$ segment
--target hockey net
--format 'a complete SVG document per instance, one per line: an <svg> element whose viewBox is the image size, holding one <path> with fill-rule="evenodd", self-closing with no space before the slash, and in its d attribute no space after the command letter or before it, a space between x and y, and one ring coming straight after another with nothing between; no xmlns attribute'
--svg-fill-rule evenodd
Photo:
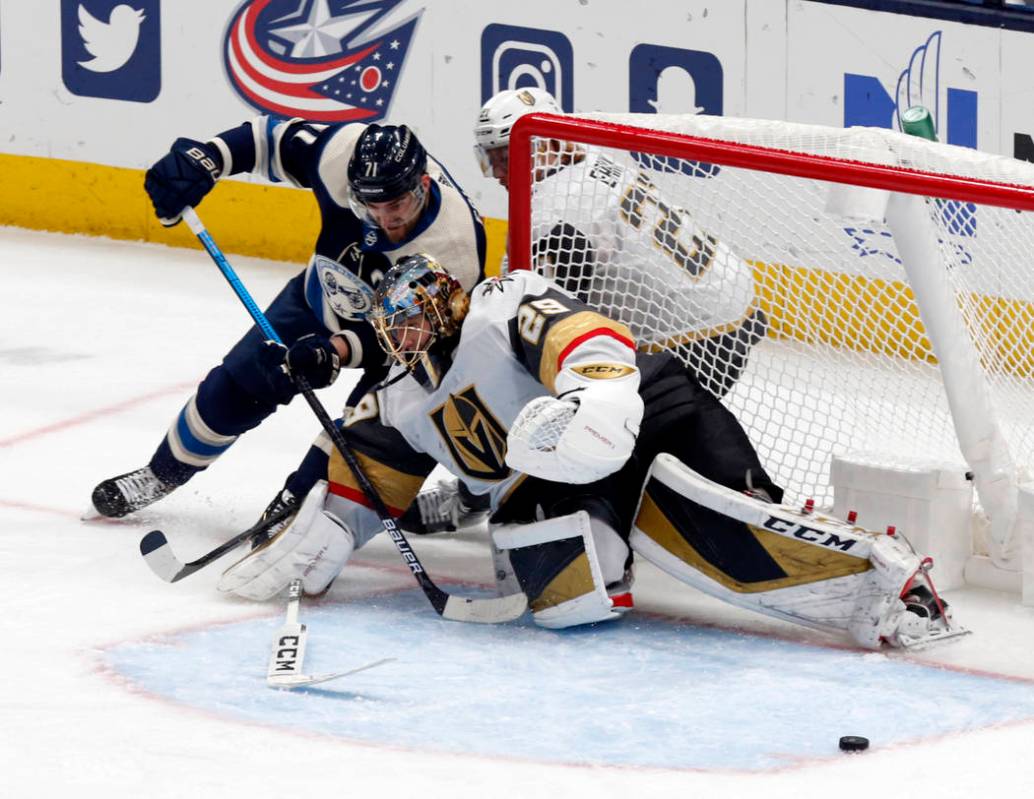
<svg viewBox="0 0 1034 799"><path fill-rule="evenodd" d="M877 129L844 129L722 117L645 115L528 116L518 122L511 140L510 267L541 270L609 315L630 325L642 349L668 349L688 364L739 418L769 471L794 502L810 498L831 506L830 463L835 454L864 451L899 459L932 459L984 474L983 504L998 502L990 485L1007 470L1014 490L1034 460L1034 206L1034 165ZM889 213L901 197L907 209ZM917 281L928 283L917 301Z"/></svg>

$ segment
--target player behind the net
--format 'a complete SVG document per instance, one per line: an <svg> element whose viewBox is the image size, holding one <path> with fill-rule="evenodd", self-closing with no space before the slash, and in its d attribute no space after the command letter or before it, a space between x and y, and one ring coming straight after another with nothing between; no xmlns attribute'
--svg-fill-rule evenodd
<svg viewBox="0 0 1034 799"><path fill-rule="evenodd" d="M406 126L353 124L331 125L261 116L203 142L179 137L169 152L148 170L144 185L160 221L167 226L179 223L185 207L197 205L222 177L246 172L311 190L320 210L321 226L308 267L290 279L264 313L290 350L269 342L255 325L206 376L175 418L146 466L101 482L93 491L91 514L120 518L163 498L214 462L243 434L295 397L296 384L282 367L285 361L293 373L303 375L314 389L332 384L341 368L363 368L364 374L348 402L349 406L386 373L385 357L366 318L374 286L397 259L427 249L448 258L450 273L468 290L484 275L485 241L482 219L439 162L429 156L416 136ZM324 433L317 439L264 514L294 503L325 473L330 442ZM420 508L433 517L440 509L427 499L450 500L428 495Z"/></svg>
<svg viewBox="0 0 1034 799"><path fill-rule="evenodd" d="M916 554L902 540L772 504L781 497L735 417L668 353L641 353L628 327L598 313L542 276L526 270L484 282L468 294L440 264L422 253L399 261L378 286L371 315L381 345L395 362L388 380L361 400L342 432L386 504L396 515L409 505L427 474L439 463L490 501L493 542L508 553L508 567L526 595L537 624L555 629L614 619L632 608L631 567L634 556L644 557L680 580L741 606L824 630L845 631L863 647L905 646L956 633ZM223 572L219 589L257 600L271 598L298 576L309 594L324 591L353 553L384 527L342 457L331 455L327 482L318 483L286 530Z"/></svg>
<svg viewBox="0 0 1034 799"><path fill-rule="evenodd" d="M656 185L657 176L672 170L668 160L603 150L580 143L538 140L534 163L532 226L533 268L550 277L594 307L629 326L644 350L669 349L684 361L704 387L720 399L733 388L745 368L751 348L765 335L768 320L759 306L752 267L694 221L689 212ZM475 150L483 171L509 190L509 139L515 121L532 112L563 113L553 96L539 88L499 91L482 106L474 130ZM709 165L680 163L695 176L679 178L687 193L694 192L695 181L706 180L713 170Z"/></svg>

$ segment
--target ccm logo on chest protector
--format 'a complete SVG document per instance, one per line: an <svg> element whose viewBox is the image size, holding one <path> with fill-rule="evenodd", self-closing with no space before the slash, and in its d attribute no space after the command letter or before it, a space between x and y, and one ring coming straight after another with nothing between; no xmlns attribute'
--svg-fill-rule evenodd
<svg viewBox="0 0 1034 799"><path fill-rule="evenodd" d="M853 539L844 540L832 533L772 516L763 523L764 528L781 535L796 538L823 546L837 549L845 552L852 548L857 541Z"/></svg>

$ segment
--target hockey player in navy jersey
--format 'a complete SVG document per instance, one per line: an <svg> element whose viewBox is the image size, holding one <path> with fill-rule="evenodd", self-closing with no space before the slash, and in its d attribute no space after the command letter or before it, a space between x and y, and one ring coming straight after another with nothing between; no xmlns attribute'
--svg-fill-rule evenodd
<svg viewBox="0 0 1034 799"><path fill-rule="evenodd" d="M411 502L427 474L439 463L490 503L493 541L509 554L509 564L539 626L560 628L615 619L632 608L630 567L634 556L646 558L676 578L738 605L820 629L847 633L862 647L909 646L960 632L926 577L921 558L899 539L779 506L782 491L772 483L736 418L668 353L639 353L629 328L594 311L540 275L524 271L484 282L469 293L432 258L420 253L397 262L378 287L371 316L381 344L395 362L389 379L362 398L342 431L390 512L398 516ZM224 572L219 589L256 600L270 599L298 577L309 594L325 591L357 548L385 528L354 475L337 452L331 455L328 479L317 484L285 529Z"/></svg>
<svg viewBox="0 0 1034 799"><path fill-rule="evenodd" d="M283 365L318 389L333 383L340 368L362 368L365 373L353 395L359 396L386 373L385 357L365 316L378 281L395 260L418 251L432 251L448 261L451 274L468 290L484 275L485 232L479 215L440 163L428 156L418 139L406 126L329 125L261 116L203 142L180 138L147 172L144 186L163 225L178 224L185 207L197 205L223 176L250 173L312 190L321 212L321 228L309 265L286 284L264 313L288 347L268 343L258 328L253 326L204 379L173 422L146 466L101 482L93 491L90 515L121 517L163 498L212 463L242 435L292 399L298 390ZM325 471L329 440L322 434L267 510L267 514L303 495Z"/></svg>

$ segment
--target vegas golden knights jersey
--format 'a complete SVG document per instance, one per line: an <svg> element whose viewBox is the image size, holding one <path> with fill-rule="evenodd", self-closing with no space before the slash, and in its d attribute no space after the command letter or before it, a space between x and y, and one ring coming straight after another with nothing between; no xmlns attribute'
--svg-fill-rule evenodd
<svg viewBox="0 0 1034 799"><path fill-rule="evenodd" d="M480 283L472 292L470 308L448 366L422 382L409 373L397 380L402 367L395 367L382 388L364 397L349 420L345 434L392 513L400 516L437 462L461 480L476 494L488 495L496 509L523 477L505 464L507 431L520 411L533 398L554 393L555 378L563 368L609 368L621 371L636 366L635 343L628 328L593 311L540 275L524 271ZM381 528L343 459L335 452L330 463L330 508L350 525L361 541ZM432 370L437 366L425 358L421 368Z"/></svg>
<svg viewBox="0 0 1034 799"><path fill-rule="evenodd" d="M630 326L640 346L650 348L714 336L736 330L756 309L753 269L726 246L696 224L687 211L672 204L644 172L622 166L590 147L581 156L536 182L532 223L536 269L547 275L591 305Z"/></svg>

